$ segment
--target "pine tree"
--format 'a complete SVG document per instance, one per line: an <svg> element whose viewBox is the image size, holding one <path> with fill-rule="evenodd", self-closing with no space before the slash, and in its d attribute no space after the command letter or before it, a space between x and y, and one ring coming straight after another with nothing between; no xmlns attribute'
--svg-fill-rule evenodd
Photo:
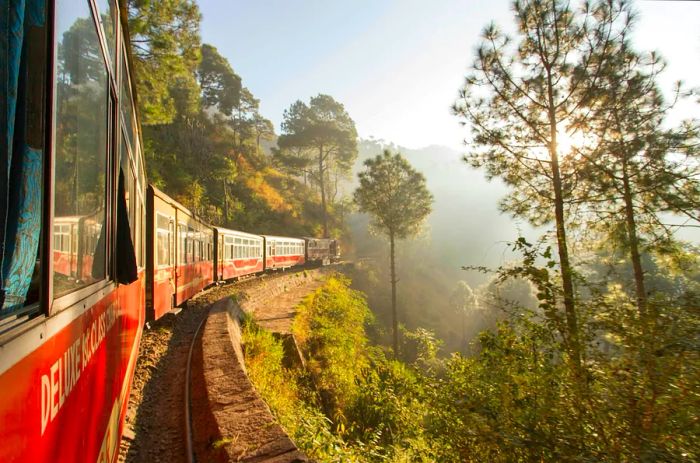
<svg viewBox="0 0 700 463"><path fill-rule="evenodd" d="M573 155L563 152L559 139L565 131L570 136L581 128L583 104L595 95L607 58L613 50L621 30L627 27L628 5L614 0L600 1L593 6L586 4L581 12L574 11L568 1L528 0L513 3L519 40L514 44L493 24L486 28L469 76L453 109L471 129L473 137L468 142L471 151L465 158L472 166L485 168L489 178L499 177L514 189L502 205L503 209L527 218L537 226L554 221L558 254L566 329L562 334L574 369L580 374L582 352L574 282L574 274L567 235L567 206L577 185L577 177L580 163Z"/></svg>
<svg viewBox="0 0 700 463"><path fill-rule="evenodd" d="M312 177L318 186L321 198L324 237L329 237L328 201L329 203L328 176L330 167L336 165L341 171L348 172L357 156L357 134L354 122L341 104L328 95L321 94L311 98L308 105L300 101L296 101L284 113L282 128L283 133L278 140L278 145L281 150L294 150L302 156L315 164Z"/></svg>
<svg viewBox="0 0 700 463"><path fill-rule="evenodd" d="M399 353L399 340L398 323L395 254L396 240L408 238L416 234L430 213L433 198L426 185L425 177L414 169L399 153L393 154L386 149L383 154L365 161L365 170L358 174L360 185L354 193L354 199L360 210L369 213L372 217L371 225L374 230L388 236L390 243L390 261L392 296L392 328L394 353L397 357Z"/></svg>

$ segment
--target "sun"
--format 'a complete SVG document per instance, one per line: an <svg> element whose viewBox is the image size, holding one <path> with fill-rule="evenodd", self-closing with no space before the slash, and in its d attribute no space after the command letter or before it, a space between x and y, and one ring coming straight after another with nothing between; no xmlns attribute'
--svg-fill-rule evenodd
<svg viewBox="0 0 700 463"><path fill-rule="evenodd" d="M584 147L587 140L585 134L579 130L568 130L562 125L560 125L557 130L557 151L560 156L569 156L574 153L576 150Z"/></svg>

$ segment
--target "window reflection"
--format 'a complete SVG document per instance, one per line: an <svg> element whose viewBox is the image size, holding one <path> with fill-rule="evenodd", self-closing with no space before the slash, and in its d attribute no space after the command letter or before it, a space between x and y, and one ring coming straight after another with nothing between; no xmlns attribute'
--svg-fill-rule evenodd
<svg viewBox="0 0 700 463"><path fill-rule="evenodd" d="M105 229L107 136L108 130L108 87L107 73L96 31L87 1L79 3L69 0L58 0L56 7L57 52L56 69L57 82L55 101L55 181L53 274L54 296L58 297L106 277L105 253L106 249Z"/></svg>
<svg viewBox="0 0 700 463"><path fill-rule="evenodd" d="M117 13L115 2L114 0L97 0L96 4L99 11L100 23L106 39L109 56L112 63L116 63L116 35ZM117 65L113 64L113 69L115 69Z"/></svg>

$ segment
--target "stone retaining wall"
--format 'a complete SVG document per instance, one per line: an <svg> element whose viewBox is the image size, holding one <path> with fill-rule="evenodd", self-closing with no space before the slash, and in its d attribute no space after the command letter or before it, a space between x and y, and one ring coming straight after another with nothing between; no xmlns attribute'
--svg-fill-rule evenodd
<svg viewBox="0 0 700 463"><path fill-rule="evenodd" d="M275 420L267 405L255 390L246 373L242 354L240 319L242 312L240 307L229 297L221 300L213 305L205 325L202 339L203 359L203 372L210 410L218 426L219 435L216 440L219 450L223 449L228 457L228 461L282 463L306 462L310 461L299 450Z"/></svg>

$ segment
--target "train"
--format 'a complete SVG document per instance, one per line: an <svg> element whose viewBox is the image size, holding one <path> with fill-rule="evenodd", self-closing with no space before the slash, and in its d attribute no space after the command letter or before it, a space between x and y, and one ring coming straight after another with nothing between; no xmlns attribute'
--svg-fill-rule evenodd
<svg viewBox="0 0 700 463"><path fill-rule="evenodd" d="M116 462L141 337L146 324L178 309L199 291L218 283L299 266L328 264L341 258L338 240L326 238L277 236L244 232L209 224L147 181L128 32L126 0L28 0L8 3L2 21L5 40L0 48L0 75L3 80L0 119L5 134L0 139L0 373L0 462L81 461Z"/></svg>
<svg viewBox="0 0 700 463"><path fill-rule="evenodd" d="M153 321L174 310L203 289L213 284L303 265L327 265L340 259L340 248L337 239L306 237L290 237L254 234L212 225L200 219L187 208L173 199L153 185L148 185L146 196L146 321Z"/></svg>

